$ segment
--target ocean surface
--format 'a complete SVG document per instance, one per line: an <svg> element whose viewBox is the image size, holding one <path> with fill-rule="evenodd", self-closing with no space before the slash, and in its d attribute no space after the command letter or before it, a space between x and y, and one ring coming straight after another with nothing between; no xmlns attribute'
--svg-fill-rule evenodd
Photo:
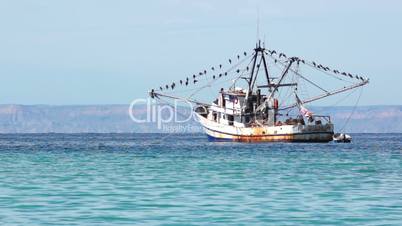
<svg viewBox="0 0 402 226"><path fill-rule="evenodd" d="M161 225L207 225L211 224L232 225L319 225L323 224L340 225L402 225L402 134L353 134L353 144L249 143L219 143L209 142L204 134L176 135L146 134L1 134L0 139L0 225L114 225L118 224Z"/></svg>

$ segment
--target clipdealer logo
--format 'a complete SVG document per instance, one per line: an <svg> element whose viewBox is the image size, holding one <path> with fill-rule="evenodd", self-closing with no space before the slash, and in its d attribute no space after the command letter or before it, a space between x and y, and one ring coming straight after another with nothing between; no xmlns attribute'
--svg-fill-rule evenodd
<svg viewBox="0 0 402 226"><path fill-rule="evenodd" d="M161 104L153 99L149 98L139 98L133 100L130 104L128 111L130 117L133 122L138 123L156 123L158 129L162 129L164 125L171 123L186 123L193 120L198 121L198 117L196 115L192 110L188 113L189 112L184 113L179 109L193 109L193 105L190 102L182 100L174 100L172 104ZM143 114L144 108L145 104L145 115Z"/></svg>

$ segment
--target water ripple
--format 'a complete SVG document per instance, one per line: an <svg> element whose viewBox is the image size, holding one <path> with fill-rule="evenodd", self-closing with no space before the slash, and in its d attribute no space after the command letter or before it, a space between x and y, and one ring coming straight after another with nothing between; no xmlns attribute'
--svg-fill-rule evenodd
<svg viewBox="0 0 402 226"><path fill-rule="evenodd" d="M402 225L402 134L355 134L353 144L295 144L273 143L254 144L242 143L211 143L202 134L172 135L162 140L162 134L2 134L0 138L0 224L35 225L85 225L138 224L155 225L164 224L203 225L212 223L223 224L264 224L278 225L289 224L298 225L303 224Z"/></svg>

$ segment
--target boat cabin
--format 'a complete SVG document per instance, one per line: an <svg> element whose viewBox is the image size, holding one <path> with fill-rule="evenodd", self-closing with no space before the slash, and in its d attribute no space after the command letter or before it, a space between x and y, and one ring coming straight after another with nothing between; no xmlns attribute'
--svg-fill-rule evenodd
<svg viewBox="0 0 402 226"><path fill-rule="evenodd" d="M214 101L212 105L207 108L207 112L202 114L205 118L224 125L232 125L238 127L247 127L260 124L267 125L275 125L278 106L278 102L276 99L268 102L268 106L262 111L256 111L256 108L262 103L266 101L266 95L261 94L260 90L254 93L247 95L247 91L241 88L235 88L227 91L221 89L218 98Z"/></svg>

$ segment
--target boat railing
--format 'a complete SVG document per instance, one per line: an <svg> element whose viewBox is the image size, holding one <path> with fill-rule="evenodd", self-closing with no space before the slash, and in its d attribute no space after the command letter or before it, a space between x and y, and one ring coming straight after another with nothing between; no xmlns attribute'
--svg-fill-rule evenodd
<svg viewBox="0 0 402 226"><path fill-rule="evenodd" d="M323 119L324 120L328 123L331 123L331 119L330 116L326 115L314 115L313 117L316 122L318 118L319 121L319 119Z"/></svg>

